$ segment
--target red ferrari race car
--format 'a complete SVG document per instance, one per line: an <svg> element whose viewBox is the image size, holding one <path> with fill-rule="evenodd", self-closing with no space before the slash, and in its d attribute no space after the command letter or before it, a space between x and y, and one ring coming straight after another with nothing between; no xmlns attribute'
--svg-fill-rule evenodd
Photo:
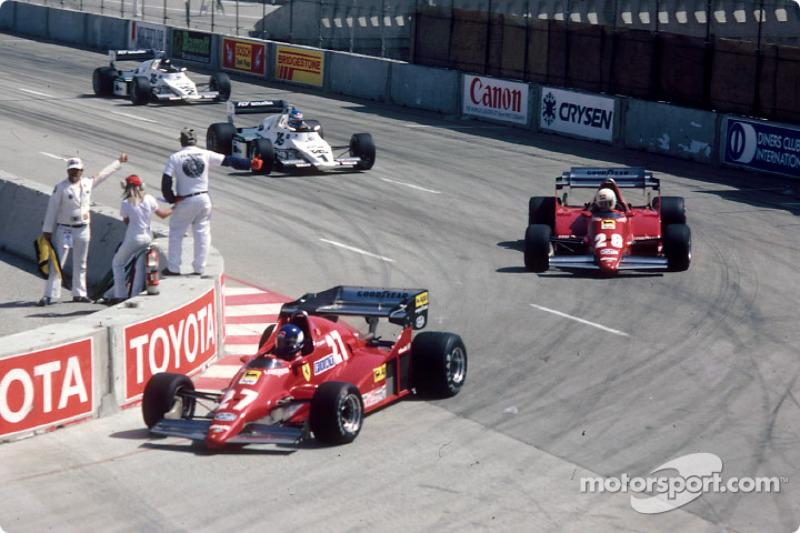
<svg viewBox="0 0 800 533"><path fill-rule="evenodd" d="M413 392L433 398L452 397L460 391L467 374L467 352L460 335L443 332L420 332L412 339L413 330L423 329L427 323L428 291L423 289L400 289L338 286L319 293L310 293L282 306L277 323L265 329L256 355L242 357L244 364L225 390L218 392L196 391L192 382L185 374L156 373L145 386L142 404L144 422L154 435L182 437L204 442L208 448L219 449L228 444L269 443L294 445L312 434L320 444L335 445L352 442L361 430L364 416ZM378 327L398 329L380 322L383 317L401 329L393 341L378 336ZM361 332L340 317L363 317L368 327L366 334ZM206 413L195 413L202 407Z"/></svg>
<svg viewBox="0 0 800 533"><path fill-rule="evenodd" d="M599 270L602 274L614 274L621 270L653 270L684 271L688 269L691 261L691 231L686 224L685 203L682 197L660 196L660 182L651 173L640 168L573 168L556 179L556 194L551 197L531 197L529 201L529 217L524 246L524 262L528 270L540 273L550 268ZM570 196L590 188L595 197L586 202L577 202ZM622 196L621 189L641 190L641 198L631 203Z"/></svg>

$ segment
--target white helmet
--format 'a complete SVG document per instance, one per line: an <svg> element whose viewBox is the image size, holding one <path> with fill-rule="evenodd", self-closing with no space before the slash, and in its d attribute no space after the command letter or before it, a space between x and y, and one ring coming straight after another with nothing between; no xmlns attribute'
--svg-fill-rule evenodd
<svg viewBox="0 0 800 533"><path fill-rule="evenodd" d="M615 194L611 189L604 188L604 189L599 190L595 197L595 201L598 208L603 211L611 211L617 202Z"/></svg>

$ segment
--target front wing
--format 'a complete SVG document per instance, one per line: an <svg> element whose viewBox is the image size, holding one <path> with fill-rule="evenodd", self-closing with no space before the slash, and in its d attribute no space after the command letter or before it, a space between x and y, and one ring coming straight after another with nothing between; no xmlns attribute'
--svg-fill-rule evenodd
<svg viewBox="0 0 800 533"><path fill-rule="evenodd" d="M299 428L252 423L247 425L243 431L225 442L229 443L250 444L296 444L305 436L306 430ZM172 420L168 419L163 419L150 429L151 433L158 435L186 438L196 441L205 441L208 432L213 422L211 420L185 419Z"/></svg>
<svg viewBox="0 0 800 533"><path fill-rule="evenodd" d="M668 266L667 258L663 258L644 256L629 256L622 257L617 270L666 270ZM594 255L576 255L574 256L554 256L550 258L550 266L555 268L570 269L587 269L598 270L601 268L596 264Z"/></svg>

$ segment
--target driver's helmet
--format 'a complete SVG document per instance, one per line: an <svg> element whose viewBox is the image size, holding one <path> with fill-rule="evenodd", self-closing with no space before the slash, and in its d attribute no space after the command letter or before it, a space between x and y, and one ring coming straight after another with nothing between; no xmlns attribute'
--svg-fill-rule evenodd
<svg viewBox="0 0 800 533"><path fill-rule="evenodd" d="M599 190L595 198L595 202L599 210L604 211L608 211L612 210L615 205L617 200L614 192L610 189L605 188Z"/></svg>
<svg viewBox="0 0 800 533"><path fill-rule="evenodd" d="M290 127L295 128L299 128L302 126L303 118L303 113L296 109L293 109L289 114L289 118L288 123Z"/></svg>
<svg viewBox="0 0 800 533"><path fill-rule="evenodd" d="M281 327L278 332L275 344L275 354L284 358L291 358L302 348L304 341L304 336L302 330L297 326L292 324L288 324Z"/></svg>

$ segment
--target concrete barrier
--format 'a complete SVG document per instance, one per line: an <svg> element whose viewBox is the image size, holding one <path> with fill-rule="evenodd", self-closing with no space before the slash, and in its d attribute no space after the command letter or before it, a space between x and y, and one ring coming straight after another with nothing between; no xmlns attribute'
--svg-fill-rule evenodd
<svg viewBox="0 0 800 533"><path fill-rule="evenodd" d="M404 106L452 115L460 114L461 72L403 63L392 63L388 102Z"/></svg>
<svg viewBox="0 0 800 533"><path fill-rule="evenodd" d="M367 56L338 52L330 52L328 56L330 77L328 87L331 92L381 102L386 101L386 96L389 89L389 79L393 67L399 63Z"/></svg>
<svg viewBox="0 0 800 533"><path fill-rule="evenodd" d="M219 356L224 340L222 293L224 262L218 252L211 248L205 275L161 279L159 296L151 296L144 293L116 306L74 319L67 323L55 324L4 337L0 349L0 442L26 437L71 423L117 411L140 401L144 386L153 372L168 371L192 375L200 372ZM41 232L42 220L51 190L0 171L0 248L35 262L33 241ZM118 215L106 207L92 209L92 237L87 278L90 285L97 283L108 271L117 245L124 238L125 227ZM167 250L167 238L159 237L154 241L160 250ZM183 262L191 262L192 247L184 247ZM165 234L164 225L154 224L157 236Z"/></svg>

